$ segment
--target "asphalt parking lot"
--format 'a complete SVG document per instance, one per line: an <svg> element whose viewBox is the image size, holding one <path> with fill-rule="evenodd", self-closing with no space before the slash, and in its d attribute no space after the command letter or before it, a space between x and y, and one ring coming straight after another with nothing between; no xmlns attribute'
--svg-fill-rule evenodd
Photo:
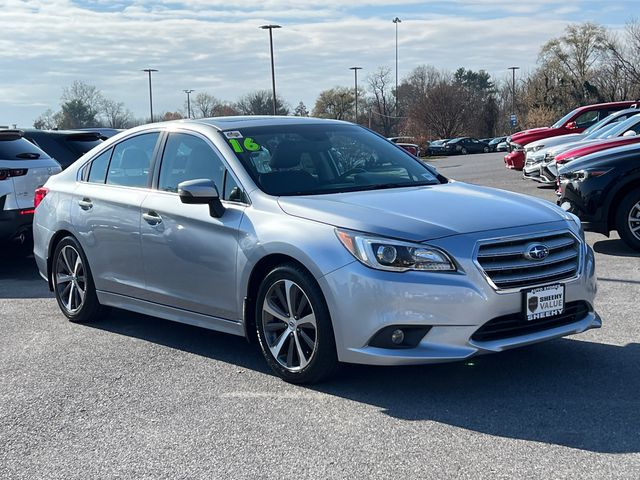
<svg viewBox="0 0 640 480"><path fill-rule="evenodd" d="M0 478L84 479L91 478L266 478L471 478L636 479L640 477L640 322L637 303L640 298L640 255L626 248L618 238L587 233L588 242L596 249L599 290L596 306L604 321L603 328L576 336L456 364L394 368L346 366L336 380L310 388L288 385L271 374L257 349L240 338L116 310L107 318L87 326L68 323L35 270L32 258L22 259L6 254L0 266ZM534 195L554 201L553 189L542 188L504 168L500 153L436 159L431 162L447 177Z"/></svg>

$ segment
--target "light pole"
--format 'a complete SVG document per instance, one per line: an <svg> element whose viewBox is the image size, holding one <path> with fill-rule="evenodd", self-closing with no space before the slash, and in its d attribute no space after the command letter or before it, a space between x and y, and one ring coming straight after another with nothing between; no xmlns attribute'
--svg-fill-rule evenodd
<svg viewBox="0 0 640 480"><path fill-rule="evenodd" d="M398 116L398 25L402 21L396 16L392 21L395 25L395 71L395 115Z"/></svg>
<svg viewBox="0 0 640 480"><path fill-rule="evenodd" d="M152 72L158 72L158 70L156 69L149 68L141 70L148 73L149 92L150 114L150 122L152 123L154 122L153 115L153 110L152 91L152 87L151 76Z"/></svg>
<svg viewBox="0 0 640 480"><path fill-rule="evenodd" d="M187 97L188 115L189 120L191 118L190 99L190 94L195 91L192 89L184 89L183 92L186 93Z"/></svg>
<svg viewBox="0 0 640 480"><path fill-rule="evenodd" d="M355 94L355 122L357 125L358 121L358 92L357 71L363 68L361 67L353 66L355 67L350 67L349 69L354 71L354 75L355 79L354 78Z"/></svg>
<svg viewBox="0 0 640 480"><path fill-rule="evenodd" d="M276 92L275 81L274 58L273 49L272 30L280 28L282 27L279 25L272 24L270 25L264 25L259 28L269 30L270 51L271 63L272 88L273 112L274 117L277 111L276 106Z"/></svg>
<svg viewBox="0 0 640 480"><path fill-rule="evenodd" d="M516 98L515 77L515 73L520 67L516 66L512 66L512 67L507 68L512 71L512 115L516 115ZM512 128L516 127L515 126L513 119L512 122ZM510 117L513 118L515 117Z"/></svg>

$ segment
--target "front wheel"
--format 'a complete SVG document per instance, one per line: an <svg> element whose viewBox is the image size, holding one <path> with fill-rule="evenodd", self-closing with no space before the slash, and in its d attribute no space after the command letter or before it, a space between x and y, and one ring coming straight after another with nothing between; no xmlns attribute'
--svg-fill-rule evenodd
<svg viewBox="0 0 640 480"><path fill-rule="evenodd" d="M626 196L619 205L616 214L616 224L617 230L621 238L627 245L635 250L640 251L640 192L634 191Z"/></svg>
<svg viewBox="0 0 640 480"><path fill-rule="evenodd" d="M489 153L490 150L489 147L484 147L483 150L484 153Z"/></svg>
<svg viewBox="0 0 640 480"><path fill-rule="evenodd" d="M461 150L461 154L465 155L468 154L468 150L466 148L462 148Z"/></svg>
<svg viewBox="0 0 640 480"><path fill-rule="evenodd" d="M292 264L277 267L269 273L260 286L256 303L256 324L259 343L263 354L268 364L276 374L286 381L299 384L317 382L330 376L336 370L338 363L334 336L330 316L321 290L311 275L299 266Z"/></svg>
<svg viewBox="0 0 640 480"><path fill-rule="evenodd" d="M75 238L69 236L62 239L57 245L54 251L51 274L55 297L60 308L65 316L72 322L83 323L96 319L108 311L99 303L96 293L94 284L86 257L79 243Z"/></svg>

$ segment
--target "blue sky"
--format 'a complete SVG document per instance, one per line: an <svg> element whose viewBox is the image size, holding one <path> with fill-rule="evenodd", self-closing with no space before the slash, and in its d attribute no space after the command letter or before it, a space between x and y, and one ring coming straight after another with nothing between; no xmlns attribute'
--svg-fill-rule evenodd
<svg viewBox="0 0 640 480"><path fill-rule="evenodd" d="M613 30L621 30L637 8L639 1L543 0L514 1L490 0L411 1L407 0L246 0L239 2L226 0L74 0L0 0L0 71L0 123L27 127L47 108L57 110L62 89L77 79L96 86L109 98L125 102L136 116L148 116L148 84L142 68L151 67L160 70L154 77L154 111L174 111L184 107L184 89L207 92L229 102L253 90L270 88L270 69L267 33L257 27L266 23L278 23L284 27L274 32L277 92L293 107L302 100L310 110L319 92L337 85L352 86L353 78L349 66L363 66L359 76L364 87L367 75L381 66L394 67L395 28L391 21L396 15L403 20L399 27L400 78L420 64L431 64L440 69L472 68L488 70L498 81L507 77L507 66L518 65L525 71L535 67L539 47L546 41L561 34L566 24L593 20Z"/></svg>

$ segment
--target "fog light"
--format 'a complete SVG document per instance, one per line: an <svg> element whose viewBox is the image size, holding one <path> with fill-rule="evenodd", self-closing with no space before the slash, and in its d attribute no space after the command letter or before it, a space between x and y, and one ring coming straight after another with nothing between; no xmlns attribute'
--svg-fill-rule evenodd
<svg viewBox="0 0 640 480"><path fill-rule="evenodd" d="M397 329L392 332L391 339L394 344L399 345L403 343L404 339L405 336L403 331L399 329Z"/></svg>
<svg viewBox="0 0 640 480"><path fill-rule="evenodd" d="M569 201L565 201L561 203L560 208L561 208L566 211L571 211L571 207L572 207L571 203Z"/></svg>

